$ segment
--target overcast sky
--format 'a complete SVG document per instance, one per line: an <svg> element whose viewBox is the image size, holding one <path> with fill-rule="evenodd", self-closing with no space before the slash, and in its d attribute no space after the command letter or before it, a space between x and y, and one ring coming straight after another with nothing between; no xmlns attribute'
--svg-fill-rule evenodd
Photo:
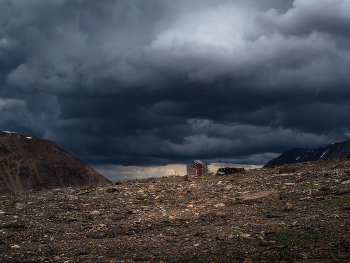
<svg viewBox="0 0 350 263"><path fill-rule="evenodd" d="M350 0L255 0L236 1L214 0L123 0L0 0L0 130L23 132L54 141L90 165L104 169L124 169L147 166L151 168L174 164L186 164L194 159L200 159L212 164L219 163L262 165L285 151L296 147L315 148L334 142L350 138Z"/></svg>

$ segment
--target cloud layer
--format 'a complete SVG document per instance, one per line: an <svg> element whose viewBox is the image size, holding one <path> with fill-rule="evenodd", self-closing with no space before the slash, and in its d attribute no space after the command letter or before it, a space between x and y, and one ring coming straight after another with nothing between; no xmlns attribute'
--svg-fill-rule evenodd
<svg viewBox="0 0 350 263"><path fill-rule="evenodd" d="M193 159L202 159L211 163L222 162L262 165L278 154L293 147L306 147L313 148L350 137L350 88L350 32L350 0L268 1L216 1L212 0L170 1L64 0L2 0L0 7L0 129L31 133L52 140L90 164L141 165L165 165L173 163L185 163Z"/></svg>

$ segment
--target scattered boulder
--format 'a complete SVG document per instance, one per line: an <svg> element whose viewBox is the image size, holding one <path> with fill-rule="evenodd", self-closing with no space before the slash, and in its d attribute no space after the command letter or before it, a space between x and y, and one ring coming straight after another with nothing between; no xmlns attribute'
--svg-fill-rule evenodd
<svg viewBox="0 0 350 263"><path fill-rule="evenodd" d="M350 160L345 158L328 161L323 160L312 163L293 165L298 172L293 174L276 175L281 167L258 170L254 169L247 170L244 176L215 177L196 179L191 183L177 179L170 178L162 180L155 184L141 184L139 179L123 182L122 188L116 185L83 187L27 192L4 196L0 196L3 204L0 208L0 240L1 258L9 259L13 262L94 262L176 262L186 261L211 262L272 262L300 262L298 254L309 253L308 260L331 259L326 262L345 262L350 256L349 246L350 234L348 223L350 215L349 199L350 193L350 185L341 184L350 178ZM110 188L118 189L122 192L106 193ZM290 212L290 205L295 206L296 213ZM284 201L279 201L281 193ZM302 182L297 179L303 177Z"/></svg>
<svg viewBox="0 0 350 263"><path fill-rule="evenodd" d="M280 193L277 191L261 191L263 192L255 193L250 195L240 196L236 197L235 204L249 204L253 203L269 201L280 200L281 198Z"/></svg>
<svg viewBox="0 0 350 263"><path fill-rule="evenodd" d="M294 208L288 201L285 205L283 212L293 211L294 209Z"/></svg>
<svg viewBox="0 0 350 263"><path fill-rule="evenodd" d="M350 180L345 180L347 181L343 181L342 184L350 184Z"/></svg>
<svg viewBox="0 0 350 263"><path fill-rule="evenodd" d="M192 179L186 174L184 177L184 181L188 181L192 182Z"/></svg>
<svg viewBox="0 0 350 263"><path fill-rule="evenodd" d="M17 203L15 206L16 209L23 209L24 208L24 204L22 203Z"/></svg>
<svg viewBox="0 0 350 263"><path fill-rule="evenodd" d="M280 218L283 216L276 214L268 214L267 213L266 218Z"/></svg>
<svg viewBox="0 0 350 263"><path fill-rule="evenodd" d="M102 213L100 211L94 210L95 211L91 211L90 214L91 215L99 215Z"/></svg>
<svg viewBox="0 0 350 263"><path fill-rule="evenodd" d="M292 167L284 167L280 168L278 173L281 174L291 173L295 173L296 169Z"/></svg>
<svg viewBox="0 0 350 263"><path fill-rule="evenodd" d="M214 207L217 208L221 208L225 207L225 204L221 203L217 204L215 204Z"/></svg>
<svg viewBox="0 0 350 263"><path fill-rule="evenodd" d="M105 191L108 193L118 193L119 191L119 189L111 187L112 188L109 188Z"/></svg>
<svg viewBox="0 0 350 263"><path fill-rule="evenodd" d="M350 188L342 188L344 189L339 189L336 193L337 195L341 195L350 193Z"/></svg>

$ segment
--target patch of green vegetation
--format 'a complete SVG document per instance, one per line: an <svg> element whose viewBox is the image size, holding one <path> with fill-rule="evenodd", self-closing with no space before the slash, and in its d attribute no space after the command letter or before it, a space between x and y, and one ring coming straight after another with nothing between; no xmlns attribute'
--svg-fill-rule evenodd
<svg viewBox="0 0 350 263"><path fill-rule="evenodd" d="M174 183L183 181L183 179L177 178L157 178L156 180L161 183Z"/></svg>
<svg viewBox="0 0 350 263"><path fill-rule="evenodd" d="M323 209L337 209L345 211L345 210L349 210L350 202L350 197L343 197L345 198L340 198L332 200L324 200L318 201L318 205L316 202L316 205Z"/></svg>
<svg viewBox="0 0 350 263"><path fill-rule="evenodd" d="M4 217L0 217L0 220L3 221L8 221L12 219L11 217L5 216Z"/></svg>
<svg viewBox="0 0 350 263"><path fill-rule="evenodd" d="M302 201L298 200L291 200L287 202L289 202L296 207L300 208L301 209L305 212L316 211L328 211L328 212L336 210L342 211L347 212L345 211L350 211L350 197L346 196L348 197L340 197L336 199L330 200L306 200ZM297 209L296 212L300 211L301 210Z"/></svg>
<svg viewBox="0 0 350 263"><path fill-rule="evenodd" d="M0 229L11 229L16 232L21 231L23 231L27 229L27 227L23 224L9 224L1 226L0 225Z"/></svg>
<svg viewBox="0 0 350 263"><path fill-rule="evenodd" d="M318 241L327 240L331 239L333 237L330 235L325 233L319 234L321 233L311 232L303 232L295 230L282 230L276 233L276 238L282 243L288 243L305 245L318 242Z"/></svg>
<svg viewBox="0 0 350 263"><path fill-rule="evenodd" d="M343 205L350 202L350 196L345 196L347 197L342 197L332 200L325 200L321 202L326 202L338 205Z"/></svg>
<svg viewBox="0 0 350 263"><path fill-rule="evenodd" d="M158 181L163 181L169 179L167 178L154 178Z"/></svg>

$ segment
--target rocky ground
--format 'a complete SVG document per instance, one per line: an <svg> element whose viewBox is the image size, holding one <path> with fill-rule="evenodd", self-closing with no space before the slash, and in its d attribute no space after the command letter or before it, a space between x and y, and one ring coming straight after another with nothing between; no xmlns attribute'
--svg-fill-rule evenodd
<svg viewBox="0 0 350 263"><path fill-rule="evenodd" d="M164 178L144 182L133 181L87 188L73 188L25 192L13 195L4 193L0 198L0 262L246 262L350 262L349 218L350 214L350 157L314 162L251 170L243 175L219 176L211 176L185 181L181 178ZM296 172L289 170L283 168L294 168Z"/></svg>

